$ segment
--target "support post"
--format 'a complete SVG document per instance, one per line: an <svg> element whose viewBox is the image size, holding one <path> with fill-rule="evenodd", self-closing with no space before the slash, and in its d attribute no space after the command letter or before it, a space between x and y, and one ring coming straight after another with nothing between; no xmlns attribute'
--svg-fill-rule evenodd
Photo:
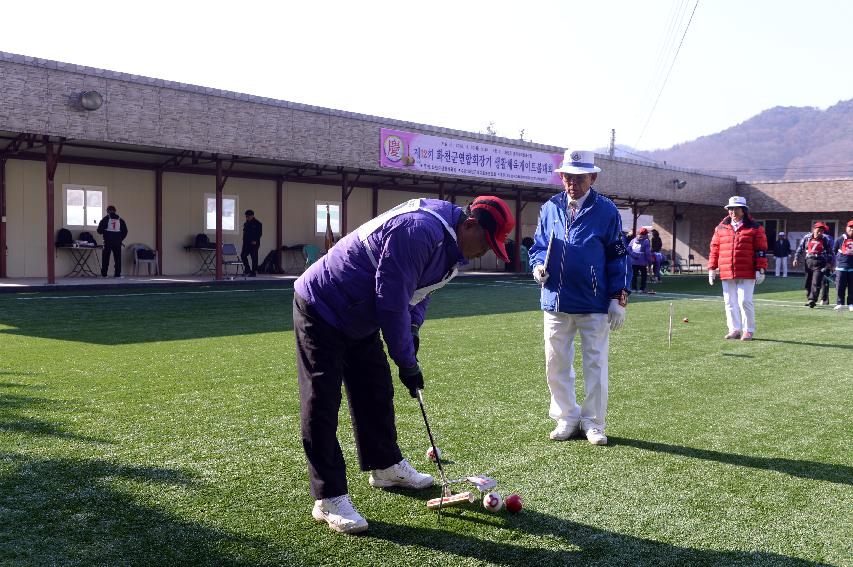
<svg viewBox="0 0 853 567"><path fill-rule="evenodd" d="M276 243L275 248L276 252L277 264L283 271L282 257L283 235L283 187L284 179L280 177L276 179Z"/></svg>
<svg viewBox="0 0 853 567"><path fill-rule="evenodd" d="M215 239L216 243L215 258L216 265L215 270L215 279L218 281L223 279L222 264L222 232L223 192L225 180L223 176L221 158L216 158L216 192L215 196L216 204L216 220Z"/></svg>
<svg viewBox="0 0 853 567"><path fill-rule="evenodd" d="M340 236L341 238L347 234L347 210L348 188L348 175L345 171L342 175L341 196L340 225Z"/></svg>
<svg viewBox="0 0 853 567"><path fill-rule="evenodd" d="M677 204L673 204L672 223L672 242L671 257L672 273L675 273L675 269L677 265L676 249L677 247Z"/></svg>
<svg viewBox="0 0 853 567"><path fill-rule="evenodd" d="M157 169L155 173L155 246L157 253L157 273L162 276L163 274L163 182L163 169Z"/></svg>
<svg viewBox="0 0 853 567"><path fill-rule="evenodd" d="M56 284L55 271L55 225L54 179L55 173L58 163L58 157L61 147L58 150L46 135L44 138L45 143L46 183L46 240L47 262L47 284Z"/></svg>
<svg viewBox="0 0 853 567"><path fill-rule="evenodd" d="M375 185L372 189L372 214L371 218L375 218L378 214L378 195L379 189Z"/></svg>
<svg viewBox="0 0 853 567"><path fill-rule="evenodd" d="M514 245L515 249L514 260L514 271L518 273L522 272L520 255L521 241L521 233L522 193L520 188L516 192L515 215L516 224L515 229L515 241Z"/></svg>
<svg viewBox="0 0 853 567"><path fill-rule="evenodd" d="M7 278L7 254L6 231L6 165L7 161L5 157L0 157L0 278Z"/></svg>

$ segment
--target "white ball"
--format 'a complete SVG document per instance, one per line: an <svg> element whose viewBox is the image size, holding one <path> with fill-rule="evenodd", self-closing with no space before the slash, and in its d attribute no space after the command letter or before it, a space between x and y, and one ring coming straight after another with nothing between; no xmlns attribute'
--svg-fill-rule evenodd
<svg viewBox="0 0 853 567"><path fill-rule="evenodd" d="M495 492L489 492L484 495L483 500L483 505L485 509L491 512L496 513L502 508L503 504L503 500L499 493Z"/></svg>
<svg viewBox="0 0 853 567"><path fill-rule="evenodd" d="M436 461L441 458L442 452L441 454L441 450L437 447L436 446L435 451L437 451L437 456L432 447L430 447L426 452L426 457L430 460L435 462Z"/></svg>

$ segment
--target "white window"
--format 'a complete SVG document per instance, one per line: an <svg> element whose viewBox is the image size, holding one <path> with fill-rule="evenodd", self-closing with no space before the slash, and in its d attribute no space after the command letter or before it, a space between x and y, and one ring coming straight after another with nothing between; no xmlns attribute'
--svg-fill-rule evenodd
<svg viewBox="0 0 853 567"><path fill-rule="evenodd" d="M340 214L341 206L340 202L316 201L315 206L316 215L315 230L315 234L325 234L327 225L327 205L328 207L328 216L333 234L340 235Z"/></svg>
<svg viewBox="0 0 853 567"><path fill-rule="evenodd" d="M64 227L96 227L105 214L106 187L68 184L63 184L64 210Z"/></svg>
<svg viewBox="0 0 853 567"><path fill-rule="evenodd" d="M222 228L224 232L237 232L237 223L238 197L233 195L227 196L224 195L222 199ZM205 194L205 231L216 231L216 196L213 194Z"/></svg>

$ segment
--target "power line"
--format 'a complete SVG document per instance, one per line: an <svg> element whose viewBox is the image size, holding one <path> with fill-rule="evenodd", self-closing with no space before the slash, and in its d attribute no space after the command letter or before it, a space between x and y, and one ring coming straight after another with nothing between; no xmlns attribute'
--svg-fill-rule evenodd
<svg viewBox="0 0 853 567"><path fill-rule="evenodd" d="M699 0L696 0L694 7L677 49L663 83L652 108L637 140L634 146L638 146L647 128L669 78L689 28L696 10L698 7Z"/></svg>

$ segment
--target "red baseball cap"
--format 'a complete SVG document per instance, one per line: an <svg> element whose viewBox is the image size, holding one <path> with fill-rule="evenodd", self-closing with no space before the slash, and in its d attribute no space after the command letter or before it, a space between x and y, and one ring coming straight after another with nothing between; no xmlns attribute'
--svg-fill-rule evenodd
<svg viewBox="0 0 853 567"><path fill-rule="evenodd" d="M814 223L813 228L820 228L824 230L825 232L830 230L829 229L829 228L825 223L821 222L818 222Z"/></svg>
<svg viewBox="0 0 853 567"><path fill-rule="evenodd" d="M515 219L506 203L500 197L490 196L479 196L470 204L470 215L475 218L485 231L491 248L499 259L504 262L509 262L509 258L506 250L505 243L506 238L515 226Z"/></svg>
<svg viewBox="0 0 853 567"><path fill-rule="evenodd" d="M641 227L638 232L638 234L648 234L649 230L645 227Z"/></svg>
<svg viewBox="0 0 853 567"><path fill-rule="evenodd" d="M846 226L849 227L853 227L853 220L852 220L848 221L848 222Z"/></svg>

